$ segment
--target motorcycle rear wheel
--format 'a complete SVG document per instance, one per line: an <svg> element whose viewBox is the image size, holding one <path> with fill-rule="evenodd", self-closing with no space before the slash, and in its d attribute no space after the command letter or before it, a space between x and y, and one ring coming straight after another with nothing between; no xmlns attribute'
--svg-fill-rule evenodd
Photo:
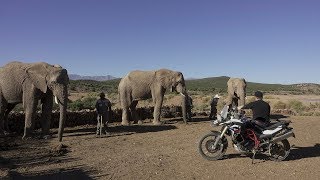
<svg viewBox="0 0 320 180"><path fill-rule="evenodd" d="M198 150L201 156L206 159L211 161L221 159L225 153L227 149L228 143L226 138L224 137L221 138L218 143L216 147L217 148L213 148L214 143L217 137L219 137L221 134L218 132L214 131L202 137L199 142L198 146Z"/></svg>
<svg viewBox="0 0 320 180"><path fill-rule="evenodd" d="M272 143L270 146L269 152L270 154L270 160L277 161L281 161L285 160L288 156L290 152L290 144L288 140L286 139L276 143Z"/></svg>

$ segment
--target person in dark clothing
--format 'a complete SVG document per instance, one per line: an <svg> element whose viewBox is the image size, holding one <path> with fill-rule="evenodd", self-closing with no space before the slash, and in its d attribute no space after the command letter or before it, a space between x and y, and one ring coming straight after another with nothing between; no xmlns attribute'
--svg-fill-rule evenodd
<svg viewBox="0 0 320 180"><path fill-rule="evenodd" d="M251 109L253 113L252 121L259 126L263 128L267 127L269 125L270 121L270 106L267 102L263 101L263 93L259 91L256 91L254 95L256 99L256 101L249 103L240 108L243 109Z"/></svg>
<svg viewBox="0 0 320 180"><path fill-rule="evenodd" d="M209 117L210 120L214 120L216 119L217 111L217 107L218 101L220 97L217 93L213 98L210 104L211 106L211 111Z"/></svg>
<svg viewBox="0 0 320 180"><path fill-rule="evenodd" d="M103 134L107 135L109 134L106 130L107 123L108 123L111 117L111 103L106 97L105 99L105 95L102 91L102 93L100 93L100 99L98 99L95 106L97 114L97 122L98 120L97 126L97 130L96 134L98 135L102 135Z"/></svg>
<svg viewBox="0 0 320 180"><path fill-rule="evenodd" d="M192 121L192 114L193 102L192 98L188 95L185 96L186 100L185 98L186 104L186 114L188 121Z"/></svg>

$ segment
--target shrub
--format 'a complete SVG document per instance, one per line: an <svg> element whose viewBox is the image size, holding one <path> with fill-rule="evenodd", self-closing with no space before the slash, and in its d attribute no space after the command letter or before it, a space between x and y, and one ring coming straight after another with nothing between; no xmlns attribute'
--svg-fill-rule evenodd
<svg viewBox="0 0 320 180"><path fill-rule="evenodd" d="M277 101L273 106L273 109L286 109L287 106L286 103L285 103L281 101Z"/></svg>
<svg viewBox="0 0 320 180"><path fill-rule="evenodd" d="M69 104L69 109L74 110L91 109L92 111L95 107L95 104L97 100L95 97L85 97L87 98L79 99Z"/></svg>
<svg viewBox="0 0 320 180"><path fill-rule="evenodd" d="M255 97L251 97L246 99L246 103L254 102L256 100Z"/></svg>
<svg viewBox="0 0 320 180"><path fill-rule="evenodd" d="M210 104L211 100L211 98L210 97L207 97L203 98L203 103L206 104Z"/></svg>
<svg viewBox="0 0 320 180"><path fill-rule="evenodd" d="M293 110L299 113L305 110L306 108L301 101L295 100L290 100L288 106L288 108Z"/></svg>

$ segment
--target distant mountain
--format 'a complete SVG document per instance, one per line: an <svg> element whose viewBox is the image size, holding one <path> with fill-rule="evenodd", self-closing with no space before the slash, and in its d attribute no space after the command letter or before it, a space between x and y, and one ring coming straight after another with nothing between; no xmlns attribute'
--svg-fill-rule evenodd
<svg viewBox="0 0 320 180"><path fill-rule="evenodd" d="M110 75L104 76L83 76L75 74L69 74L69 78L72 80L89 80L102 81L106 81L110 80L117 79L117 78Z"/></svg>

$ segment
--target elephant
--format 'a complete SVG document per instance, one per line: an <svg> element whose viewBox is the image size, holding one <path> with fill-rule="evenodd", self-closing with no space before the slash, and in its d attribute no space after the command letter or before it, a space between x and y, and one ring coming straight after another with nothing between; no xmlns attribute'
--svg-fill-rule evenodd
<svg viewBox="0 0 320 180"><path fill-rule="evenodd" d="M38 102L41 101L42 108L41 117L41 122L42 134L45 138L49 136L51 116L53 107L53 96L55 96L55 102L59 104L60 112L58 135L59 142L63 141L62 140L64 125L66 118L66 114L68 95L67 87L69 83L68 71L59 65L51 65L45 62L29 63L15 61L7 64L1 68L0 73L0 134L4 134L9 131L8 124L8 115L10 112L17 104L22 103L25 113L25 123L23 139L30 137L33 129Z"/></svg>
<svg viewBox="0 0 320 180"><path fill-rule="evenodd" d="M187 122L186 117L186 102L184 98L187 94L184 77L181 72L174 71L167 69L158 69L160 70L148 71L142 71L138 70L129 72L126 76L122 78L119 84L118 89L120 104L122 108L122 125L126 126L130 124L129 121L129 108L130 108L133 120L136 122L137 118L136 107L139 100L144 100L152 98L155 105L154 112L154 116L153 125L161 125L160 114L164 95L167 90L178 92L182 95L182 110L183 118L184 122Z"/></svg>
<svg viewBox="0 0 320 180"><path fill-rule="evenodd" d="M247 85L245 79L241 78L230 78L227 83L228 89L227 105L238 106L243 106L245 103L246 91L246 87ZM238 100L240 100L240 102L238 105Z"/></svg>

